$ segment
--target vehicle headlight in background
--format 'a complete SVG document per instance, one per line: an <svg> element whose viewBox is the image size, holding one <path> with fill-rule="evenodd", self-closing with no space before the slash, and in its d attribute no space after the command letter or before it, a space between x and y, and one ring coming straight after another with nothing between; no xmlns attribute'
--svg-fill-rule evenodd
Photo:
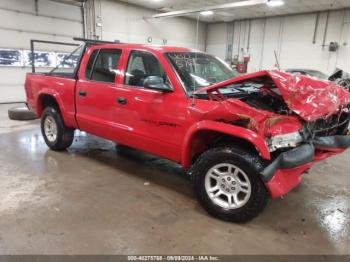
<svg viewBox="0 0 350 262"><path fill-rule="evenodd" d="M277 149L284 148L289 148L298 146L303 140L303 138L300 133L301 132L292 132L294 133L290 133L274 136L267 140L270 152L276 151Z"/></svg>

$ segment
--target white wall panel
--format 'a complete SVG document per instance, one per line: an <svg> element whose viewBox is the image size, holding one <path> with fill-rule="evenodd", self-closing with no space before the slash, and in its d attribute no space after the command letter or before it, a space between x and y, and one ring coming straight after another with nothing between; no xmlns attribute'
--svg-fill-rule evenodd
<svg viewBox="0 0 350 262"><path fill-rule="evenodd" d="M29 68L13 68L4 67L0 68L1 75L0 90L0 103L3 102L20 102L25 101L24 85L24 81L26 73L31 71L30 70Z"/></svg>
<svg viewBox="0 0 350 262"><path fill-rule="evenodd" d="M0 3L0 7L3 8L8 8L20 10L20 11L35 12L35 9L34 0L1 0Z"/></svg>
<svg viewBox="0 0 350 262"><path fill-rule="evenodd" d="M214 24L207 27L207 32L206 47L206 51L211 54L219 57L224 59L226 54L227 46L226 41L227 43L227 24L225 23L217 23L219 24Z"/></svg>
<svg viewBox="0 0 350 262"><path fill-rule="evenodd" d="M341 10L339 11L331 11L329 17L328 31L326 37L326 45L333 41L339 42L340 48L338 52L328 52L328 46L323 48L322 45L326 21L326 12L321 12L317 31L316 44L313 43L313 38L316 18L316 14L307 14L261 19L251 19L250 49L251 59L249 66L249 71L256 71L260 69L270 69L275 68L276 62L274 51L276 51L282 69L297 67L298 68L307 68L319 70L330 74L336 67L340 67L350 71L350 47L348 44L350 40L350 10ZM221 23L208 25L208 38L207 42L211 45L208 51L215 54L220 54L220 58L225 58L225 54L221 52L221 46L225 45L227 41L223 34L220 39L217 34L218 31L225 31L225 24ZM235 35L234 40L233 55L238 53L239 32L241 31L241 44L244 38L245 30L240 30L239 25L239 20L235 24ZM211 43L215 42L216 47ZM245 43L242 47L247 47Z"/></svg>
<svg viewBox="0 0 350 262"><path fill-rule="evenodd" d="M197 25L196 21L183 18L153 19L148 18L156 12L150 10L129 5L115 1L106 0L102 2L102 38L105 40L113 40L118 39L123 42L132 43L147 43L147 39L150 35L153 39L152 44L163 44L163 39L166 39L168 45L174 45L200 49L204 51L205 33L205 25L202 23L199 24L199 28L198 45L197 42Z"/></svg>
<svg viewBox="0 0 350 262"><path fill-rule="evenodd" d="M66 42L73 43L72 37L70 36L65 37L56 35L42 34L24 32L16 31L12 31L0 29L0 35L6 35L6 38L0 39L0 48L10 49L12 48L17 49L30 50L30 39L36 39L52 41ZM36 48L45 51L67 51L71 50L71 47L51 45L45 44L36 44Z"/></svg>
<svg viewBox="0 0 350 262"><path fill-rule="evenodd" d="M30 39L36 39L52 41L72 42L72 36L82 37L83 33L83 28L80 8L74 6L57 3L51 1L43 0L38 0L38 13L36 16L35 4L35 0L0 0L0 48L28 50L30 47ZM25 74L30 71L30 68L12 67L0 67L0 103L4 102L25 101L24 83L25 79ZM36 50L49 51L57 51L68 52L72 50L72 47L68 47L47 45L36 45Z"/></svg>
<svg viewBox="0 0 350 262"><path fill-rule="evenodd" d="M46 0L39 0L39 12L48 16L58 16L61 18L71 19L74 20L81 21L81 12L80 7L71 5L64 5L60 3L55 2Z"/></svg>
<svg viewBox="0 0 350 262"><path fill-rule="evenodd" d="M43 38L42 34L43 35L51 34L52 35L66 36L69 37L80 36L82 31L82 22L75 22L52 18L45 17L26 14L17 13L0 9L0 17L1 21L0 28L12 29L24 32L28 31L31 32L38 33L38 37ZM28 46L28 43L22 43L25 44Z"/></svg>
<svg viewBox="0 0 350 262"><path fill-rule="evenodd" d="M261 66L263 62L264 55L264 40L263 42L265 30L267 22L265 19L257 19L259 20L255 20L251 21L251 25L250 44L250 50L249 52L251 56L251 60L249 64L249 70L252 71L258 71Z"/></svg>

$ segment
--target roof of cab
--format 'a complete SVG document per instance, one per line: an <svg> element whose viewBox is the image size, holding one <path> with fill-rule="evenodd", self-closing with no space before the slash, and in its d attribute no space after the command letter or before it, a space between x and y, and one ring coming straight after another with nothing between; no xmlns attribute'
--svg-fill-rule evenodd
<svg viewBox="0 0 350 262"><path fill-rule="evenodd" d="M94 45L91 47L96 48L114 48L133 49L138 49L150 51L154 51L163 53L170 52L198 52L198 50L193 49L189 48L170 46L157 45L137 44L104 44L100 45Z"/></svg>

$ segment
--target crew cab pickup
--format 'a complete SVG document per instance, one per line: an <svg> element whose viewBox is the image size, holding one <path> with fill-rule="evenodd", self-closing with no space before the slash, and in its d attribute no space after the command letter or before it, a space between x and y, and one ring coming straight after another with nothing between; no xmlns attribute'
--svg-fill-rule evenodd
<svg viewBox="0 0 350 262"><path fill-rule="evenodd" d="M25 86L28 106L41 118L41 131L47 146L53 150L65 150L73 143L74 131L76 129L180 163L186 169L193 180L196 194L200 203L209 214L224 220L240 223L249 221L262 212L269 198L277 198L286 194L299 184L302 176L315 162L342 152L350 146L350 136L348 136L350 95L347 91L331 82L300 75L293 75L278 71L262 71L238 76L220 59L202 52L186 48L130 44L95 44L87 43L82 45L58 67L45 74L27 74Z"/></svg>

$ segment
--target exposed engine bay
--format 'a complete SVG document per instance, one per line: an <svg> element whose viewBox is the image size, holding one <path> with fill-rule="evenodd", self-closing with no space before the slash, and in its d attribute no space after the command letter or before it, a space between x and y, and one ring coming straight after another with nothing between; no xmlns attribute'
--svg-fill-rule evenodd
<svg viewBox="0 0 350 262"><path fill-rule="evenodd" d="M329 78L330 81L333 81L339 85L343 87L348 91L350 91L350 74L347 72L341 69L337 68L335 71Z"/></svg>
<svg viewBox="0 0 350 262"><path fill-rule="evenodd" d="M224 95L229 98L234 98L238 99L254 108L264 110L283 115L288 115L293 113L288 107L281 96L280 92L277 88L273 86L268 88L265 87L265 84L254 82L243 82L245 83L232 85L225 88L220 89L220 92Z"/></svg>
<svg viewBox="0 0 350 262"><path fill-rule="evenodd" d="M236 98L254 108L264 110L282 115L294 115L293 111L289 109L287 105L284 101L278 89L274 86L267 88L264 84L253 82L247 82L240 84L232 85L226 88L220 89L221 93L229 98ZM303 126L308 134L305 136L318 136L341 135L345 134L348 130L350 119L350 106L344 108L335 114L309 122L303 121Z"/></svg>
<svg viewBox="0 0 350 262"><path fill-rule="evenodd" d="M243 82L245 83L231 85L223 88L219 89L219 92L227 98L231 98L237 99L243 102L256 109L264 110L275 113L283 115L288 115L293 113L288 107L281 96L281 95L277 87L272 87L266 88L264 84L256 82ZM209 96L206 94L197 93L196 96L198 98L205 99L209 99Z"/></svg>

